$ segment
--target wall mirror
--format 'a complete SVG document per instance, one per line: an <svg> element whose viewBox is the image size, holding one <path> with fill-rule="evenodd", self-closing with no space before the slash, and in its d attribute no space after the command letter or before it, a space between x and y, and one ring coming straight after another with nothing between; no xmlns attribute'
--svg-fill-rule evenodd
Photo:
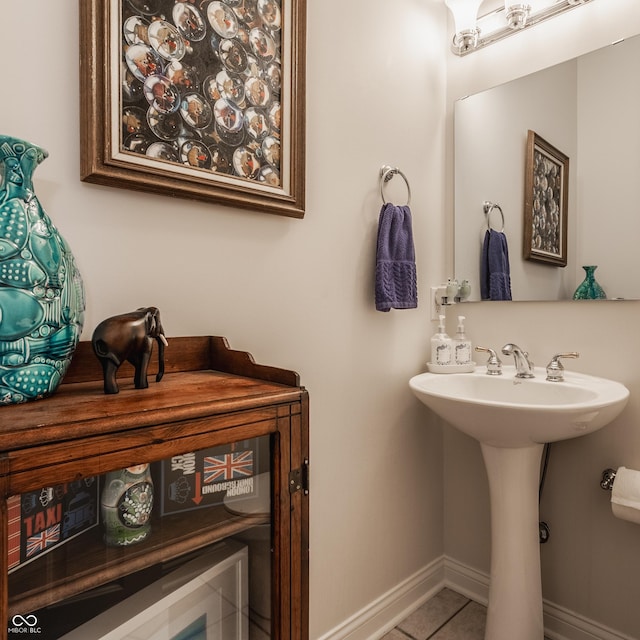
<svg viewBox="0 0 640 640"><path fill-rule="evenodd" d="M457 101L454 114L455 158L454 264L456 279L468 279L472 286L471 300L480 300L480 266L482 243L489 222L498 232L502 227L502 217L495 211L488 220L483 207L485 200L499 204L504 215L504 232L507 238L513 300L569 300L585 277L584 265L596 265L595 277L610 299L640 299L640 215L636 209L640 198L640 117L636 106L640 101L640 76L637 72L637 62L640 58L640 36L636 36ZM566 267L523 258L525 175L527 136L529 129L569 157L567 200L567 256Z"/></svg>

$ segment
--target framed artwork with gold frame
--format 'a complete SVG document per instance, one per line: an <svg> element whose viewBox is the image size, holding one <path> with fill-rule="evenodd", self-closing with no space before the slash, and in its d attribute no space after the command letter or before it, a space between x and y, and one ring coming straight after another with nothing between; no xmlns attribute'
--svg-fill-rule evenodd
<svg viewBox="0 0 640 640"><path fill-rule="evenodd" d="M301 218L305 209L305 68L306 0L201 0L180 2L175 0L84 0L80 1L81 177L83 181L216 203Z"/></svg>

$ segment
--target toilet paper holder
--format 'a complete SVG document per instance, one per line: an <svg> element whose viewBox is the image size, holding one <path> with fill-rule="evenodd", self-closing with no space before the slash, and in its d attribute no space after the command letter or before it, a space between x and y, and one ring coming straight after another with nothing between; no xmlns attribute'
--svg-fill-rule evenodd
<svg viewBox="0 0 640 640"><path fill-rule="evenodd" d="M602 477L600 485L603 490L612 491L614 482L617 474L617 469L608 468L602 472Z"/></svg>

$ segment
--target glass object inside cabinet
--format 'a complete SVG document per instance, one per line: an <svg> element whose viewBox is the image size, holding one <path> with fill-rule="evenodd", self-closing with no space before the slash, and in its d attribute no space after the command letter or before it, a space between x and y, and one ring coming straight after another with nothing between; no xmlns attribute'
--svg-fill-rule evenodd
<svg viewBox="0 0 640 640"><path fill-rule="evenodd" d="M26 636L49 640L237 640L260 640L271 637L272 509L270 436L261 437L185 453L162 460L111 471L107 474L41 488L9 498L9 606L8 639Z"/></svg>

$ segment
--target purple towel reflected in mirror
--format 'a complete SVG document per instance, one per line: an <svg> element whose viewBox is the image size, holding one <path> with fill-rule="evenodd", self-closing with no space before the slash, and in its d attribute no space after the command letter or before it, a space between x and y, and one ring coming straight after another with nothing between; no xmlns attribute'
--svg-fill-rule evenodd
<svg viewBox="0 0 640 640"><path fill-rule="evenodd" d="M506 234L489 228L485 235L482 250L480 271L481 300L512 300L508 248Z"/></svg>

